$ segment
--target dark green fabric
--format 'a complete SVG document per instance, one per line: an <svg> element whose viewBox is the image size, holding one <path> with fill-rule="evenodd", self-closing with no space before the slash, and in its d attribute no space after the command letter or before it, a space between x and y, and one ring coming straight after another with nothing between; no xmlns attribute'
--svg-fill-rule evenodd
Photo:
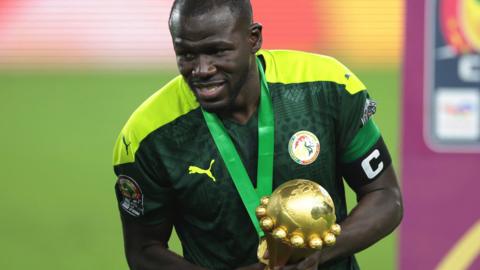
<svg viewBox="0 0 480 270"><path fill-rule="evenodd" d="M144 195L145 215L137 218L141 222L156 224L167 221L173 222L183 245L185 259L209 269L231 269L256 262L257 235L234 185L211 137L200 110L196 109L182 116L149 134L141 143L136 155L135 163L115 166L115 171L118 175L125 174L135 179L140 186ZM342 85L331 82L306 82L293 84L269 83L275 117L275 146L273 188L291 179L300 178L310 179L319 183L330 193L335 203L337 219L341 221L348 215L341 172L339 168L340 157L345 153L361 126L361 119L367 95L365 91L352 95L347 92ZM257 115L244 125L223 121L255 186L257 158ZM320 141L320 155L311 165L300 165L293 161L289 154L288 147L290 137L301 129L314 133ZM353 256L330 264L322 269L331 270L359 269ZM188 170L191 165L208 169L212 159L215 160L211 170L217 181L213 181L204 174L189 174Z"/></svg>
<svg viewBox="0 0 480 270"><path fill-rule="evenodd" d="M342 155L341 161L347 163L356 160L362 156L377 142L380 137L380 132L378 128L371 118L359 131L350 144L346 152Z"/></svg>

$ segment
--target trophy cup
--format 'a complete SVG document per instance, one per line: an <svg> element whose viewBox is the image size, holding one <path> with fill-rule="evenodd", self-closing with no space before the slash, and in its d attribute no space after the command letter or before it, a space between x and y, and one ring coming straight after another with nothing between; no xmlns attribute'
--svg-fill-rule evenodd
<svg viewBox="0 0 480 270"><path fill-rule="evenodd" d="M281 266L299 261L325 246L330 246L335 244L336 238L341 232L340 225L336 224L335 208L332 199L326 190L318 184L309 180L299 179L295 179L287 182L281 185L274 191L270 197L263 197L260 202L260 206L256 207L256 214L262 229L265 233L265 237L261 239L258 249L257 255L260 261L267 265L266 270L272 269L276 266ZM268 259L264 258L265 253L268 249Z"/></svg>

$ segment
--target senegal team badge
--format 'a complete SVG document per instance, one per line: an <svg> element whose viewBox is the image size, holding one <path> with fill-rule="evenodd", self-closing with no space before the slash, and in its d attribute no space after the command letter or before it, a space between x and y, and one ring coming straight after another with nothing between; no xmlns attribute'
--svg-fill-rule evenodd
<svg viewBox="0 0 480 270"><path fill-rule="evenodd" d="M121 205L122 209L133 216L138 216L143 215L144 208L143 205L143 195L139 186L135 181L127 176L120 175L117 182L119 191L120 191L122 198Z"/></svg>
<svg viewBox="0 0 480 270"><path fill-rule="evenodd" d="M313 163L317 158L320 152L320 143L317 137L312 133L308 131L297 131L291 138L288 145L289 153L292 159L297 163L301 165L307 165Z"/></svg>

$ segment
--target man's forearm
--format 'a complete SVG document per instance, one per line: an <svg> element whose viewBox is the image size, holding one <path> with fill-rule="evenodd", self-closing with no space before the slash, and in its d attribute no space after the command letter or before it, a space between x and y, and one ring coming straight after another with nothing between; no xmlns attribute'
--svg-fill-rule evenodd
<svg viewBox="0 0 480 270"><path fill-rule="evenodd" d="M144 249L141 253L131 254L127 255L128 262L130 269L135 270L203 270L207 269L194 265L187 261L182 257L171 251L167 249L162 246L155 245ZM265 269L265 265L261 263L256 263L249 265L238 268L235 270L261 270Z"/></svg>
<svg viewBox="0 0 480 270"><path fill-rule="evenodd" d="M337 258L345 257L360 251L370 246L393 231L398 225L402 218L403 212L400 191L397 189L383 189L371 192L362 197L357 206L352 211L348 217L341 223L342 229L342 233L338 236L336 244L331 247L323 249L319 252L320 260L321 264Z"/></svg>

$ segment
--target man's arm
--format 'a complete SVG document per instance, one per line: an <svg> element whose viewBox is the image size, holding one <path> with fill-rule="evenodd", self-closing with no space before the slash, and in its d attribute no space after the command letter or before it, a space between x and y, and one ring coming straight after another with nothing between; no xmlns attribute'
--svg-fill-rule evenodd
<svg viewBox="0 0 480 270"><path fill-rule="evenodd" d="M197 270L204 269L190 263L178 255L167 248L167 244L171 234L173 226L171 223L164 223L157 225L145 225L122 215L122 219L124 242L127 261L131 270L154 270L163 269L167 270L172 269L179 270L188 269Z"/></svg>
<svg viewBox="0 0 480 270"><path fill-rule="evenodd" d="M399 224L403 215L403 210L401 194L397 179L392 166L389 166L376 181L355 190L359 199L357 206L351 212L347 218L341 223L342 231L338 237L335 245L331 247L327 247L315 253L296 265L290 265L283 268L284 270L301 269L315 269L319 265L327 263L331 260L349 256L370 246L393 231Z"/></svg>
<svg viewBox="0 0 480 270"><path fill-rule="evenodd" d="M364 249L375 243L393 231L399 225L403 215L403 207L401 194L397 179L392 166L389 166L377 180L365 186L361 187L356 191L359 198L358 204L341 224L342 228L342 232L337 239L337 243L330 248L326 248L319 253L320 263L324 263L332 259L351 255Z"/></svg>
<svg viewBox="0 0 480 270"><path fill-rule="evenodd" d="M122 215L122 219L123 231L125 247L125 251L129 267L133 270L156 270L160 269L165 270L203 270L206 269L190 263L182 257L171 251L166 247L172 231L173 225L170 223L164 223L157 225L145 225ZM237 268L237 270L264 270L265 264L257 263L245 267Z"/></svg>

